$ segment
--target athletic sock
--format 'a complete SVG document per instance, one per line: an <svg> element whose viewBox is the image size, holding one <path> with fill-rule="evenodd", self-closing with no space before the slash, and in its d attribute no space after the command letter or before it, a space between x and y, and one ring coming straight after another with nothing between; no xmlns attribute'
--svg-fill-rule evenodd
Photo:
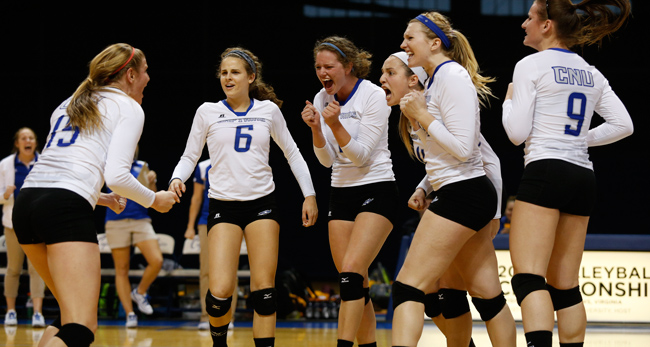
<svg viewBox="0 0 650 347"><path fill-rule="evenodd" d="M350 341L339 339L337 341L337 347L353 347L354 343L353 341Z"/></svg>
<svg viewBox="0 0 650 347"><path fill-rule="evenodd" d="M527 342L528 347L552 347L552 337L553 335L551 331L534 331L532 332L525 333L525 337Z"/></svg>
<svg viewBox="0 0 650 347"><path fill-rule="evenodd" d="M254 338L254 341L255 347L274 347L275 337L270 337L266 338Z"/></svg>
<svg viewBox="0 0 650 347"><path fill-rule="evenodd" d="M584 346L584 342L570 343L564 343L560 342L560 347L582 347Z"/></svg>
<svg viewBox="0 0 650 347"><path fill-rule="evenodd" d="M373 343L363 344L359 344L358 347L377 347L377 343L375 342L371 342Z"/></svg>
<svg viewBox="0 0 650 347"><path fill-rule="evenodd" d="M227 347L227 340L228 324L219 327L215 327L210 324L210 331L213 342L213 347Z"/></svg>

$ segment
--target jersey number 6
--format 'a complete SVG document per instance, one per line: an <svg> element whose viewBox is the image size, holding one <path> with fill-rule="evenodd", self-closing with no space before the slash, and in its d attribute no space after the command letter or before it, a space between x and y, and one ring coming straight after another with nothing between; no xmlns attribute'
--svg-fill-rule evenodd
<svg viewBox="0 0 650 347"><path fill-rule="evenodd" d="M237 126L236 131L234 149L238 152L244 152L249 151L252 140L252 135L247 133L242 133L242 129L246 129L252 132L253 128L253 125L240 125L242 126Z"/></svg>

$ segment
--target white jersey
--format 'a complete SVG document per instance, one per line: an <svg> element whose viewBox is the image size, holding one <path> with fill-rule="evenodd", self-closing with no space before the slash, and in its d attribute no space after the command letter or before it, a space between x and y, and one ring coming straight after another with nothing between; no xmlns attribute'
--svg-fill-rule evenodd
<svg viewBox="0 0 650 347"><path fill-rule="evenodd" d="M145 207L150 207L155 199L155 193L138 182L130 172L136 147L141 135L144 123L144 112L139 104L120 90L111 87L111 91L104 91L97 93L99 99L97 106L103 116L101 129L97 129L93 134L86 134L68 125L69 120L66 111L70 98L57 107L50 118L51 129L41 155L26 179L23 188L60 188L70 190L85 198L94 208L100 195L105 180L107 185L113 192L132 200Z"/></svg>
<svg viewBox="0 0 650 347"><path fill-rule="evenodd" d="M343 149L339 146L332 131L321 116L321 125L327 144L321 148L314 147L315 153L321 164L327 167L332 167L331 187L345 187L356 186L379 182L395 180L388 145L388 122L391 111L385 100L386 94L381 88L366 80L359 79L356 86L345 102L340 104L341 110L339 117L340 122L351 137L350 141ZM323 88L315 97L313 104L321 114L328 104L335 100L334 95L328 95Z"/></svg>
<svg viewBox="0 0 650 347"><path fill-rule="evenodd" d="M499 219L501 215L502 194L503 186L501 172L500 161L498 157L487 141L485 139L482 134L479 134L479 144L484 170L486 175L493 185L497 194L497 208L494 219ZM420 129L417 131L411 131L411 137L413 144L414 150L419 161L425 162L425 158L426 154L423 148L423 144L419 137L425 138L426 134ZM426 195L430 194L433 190L427 174L417 187L424 190Z"/></svg>
<svg viewBox="0 0 650 347"><path fill-rule="evenodd" d="M457 182L485 175L479 146L480 128L479 105L476 90L466 69L454 61L448 61L438 66L433 75L426 81L427 89L424 95L427 102L428 113L435 119L426 130L427 135L424 144L426 167L427 174L432 187L436 191L446 184Z"/></svg>
<svg viewBox="0 0 650 347"><path fill-rule="evenodd" d="M587 150L588 146L596 146L611 143L632 133L632 121L624 105L612 90L607 80L595 67L591 66L579 55L567 50L557 49L548 49L528 56L518 62L515 68L513 78L513 98L503 103L503 125L511 141L517 145L525 141L525 165L533 161L543 159L561 159L589 169L593 169ZM607 121L594 129L589 130L592 117L595 111Z"/></svg>
<svg viewBox="0 0 650 347"><path fill-rule="evenodd" d="M251 105L246 112L234 112L225 100L215 103L205 103L197 109L184 153L174 171L172 177L181 179L184 183L194 172L195 166L207 141L211 165L209 176L210 186L208 196L214 199L229 201L250 201L267 195L273 192L275 188L271 167L269 165L270 139L272 138L283 151L305 197L315 195L308 167L289 131L284 118L278 106L271 101L251 99Z"/></svg>

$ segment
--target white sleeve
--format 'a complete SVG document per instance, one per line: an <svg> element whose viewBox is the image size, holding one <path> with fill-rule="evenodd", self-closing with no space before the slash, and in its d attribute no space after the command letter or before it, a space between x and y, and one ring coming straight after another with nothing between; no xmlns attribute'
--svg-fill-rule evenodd
<svg viewBox="0 0 650 347"><path fill-rule="evenodd" d="M388 126L388 121L391 111L385 100L385 94L378 91L372 93L366 102L359 126L357 138L351 138L347 145L341 148L346 157L356 166L363 166L370 158L372 153Z"/></svg>
<svg viewBox="0 0 650 347"><path fill-rule="evenodd" d="M588 131L587 138L587 142L588 146L597 146L609 144L617 141L632 134L634 129L630 115L622 102L614 92L606 80L606 85L602 95L595 107L595 110L606 122Z"/></svg>
<svg viewBox="0 0 650 347"><path fill-rule="evenodd" d="M151 206L155 199L155 193L140 183L130 172L136 147L142 133L144 122L144 113L138 104L138 107L133 106L133 112L122 112L119 120L113 131L113 135L109 145L104 173L105 183L112 191L121 196L130 199L147 208Z"/></svg>
<svg viewBox="0 0 650 347"><path fill-rule="evenodd" d="M433 192L433 188L428 178L428 175L425 175L416 188L416 190L419 188L423 189L425 192L425 196L427 196Z"/></svg>
<svg viewBox="0 0 650 347"><path fill-rule="evenodd" d="M13 161L9 159L14 156L10 156L0 161L0 204L5 204L8 200L4 200L4 194L6 191L6 187L14 183L6 182L9 175L6 175L7 170L14 169L9 167L9 164Z"/></svg>
<svg viewBox="0 0 650 347"><path fill-rule="evenodd" d="M537 74L537 69L530 59L525 59L517 63L513 75L513 95L511 100L506 100L503 104L502 123L509 138L515 145L519 145L525 141L529 136L533 126L533 119L535 107L536 91L534 80L530 75Z"/></svg>
<svg viewBox="0 0 650 347"><path fill-rule="evenodd" d="M427 130L436 142L450 154L460 161L467 161L471 156L477 141L476 134L476 129L478 113L478 103L476 91L470 83L462 78L454 78L445 79L445 87L442 93L440 102L441 112L443 122L435 121L430 124ZM475 102L467 101L475 98Z"/></svg>
<svg viewBox="0 0 650 347"><path fill-rule="evenodd" d="M304 197L311 196L315 196L315 190L313 186L309 169L287 127L286 122L280 110L278 108L272 117L273 121L271 129L271 135L274 140L282 150L301 189Z"/></svg>
<svg viewBox="0 0 650 347"><path fill-rule="evenodd" d="M208 128L203 117L200 106L195 115L186 145L185 150L174 170L172 174L170 182L174 179L179 179L183 182L185 182L191 177L194 172L196 165L202 154L206 141Z"/></svg>
<svg viewBox="0 0 650 347"><path fill-rule="evenodd" d="M326 142L325 146L321 148L314 146L313 147L314 152L317 158L322 165L328 168L332 166L335 160L336 156L336 152L332 144L327 141L327 137L323 134ZM321 127L327 126L324 121L321 115Z"/></svg>

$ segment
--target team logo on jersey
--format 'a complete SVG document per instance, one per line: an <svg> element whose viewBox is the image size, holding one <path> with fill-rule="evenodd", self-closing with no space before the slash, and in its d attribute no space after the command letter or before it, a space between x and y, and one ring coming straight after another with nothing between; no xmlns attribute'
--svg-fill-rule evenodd
<svg viewBox="0 0 650 347"><path fill-rule="evenodd" d="M262 216L270 214L272 211L272 209L269 209L262 211L257 214L257 216Z"/></svg>
<svg viewBox="0 0 650 347"><path fill-rule="evenodd" d="M216 213L214 217L214 219L216 219L220 218L220 213Z"/></svg>
<svg viewBox="0 0 650 347"><path fill-rule="evenodd" d="M366 200L362 205L363 206L365 206L372 202L374 199L375 198L370 198Z"/></svg>
<svg viewBox="0 0 650 347"><path fill-rule="evenodd" d="M219 114L221 115L217 118L225 118L225 114Z"/></svg>

